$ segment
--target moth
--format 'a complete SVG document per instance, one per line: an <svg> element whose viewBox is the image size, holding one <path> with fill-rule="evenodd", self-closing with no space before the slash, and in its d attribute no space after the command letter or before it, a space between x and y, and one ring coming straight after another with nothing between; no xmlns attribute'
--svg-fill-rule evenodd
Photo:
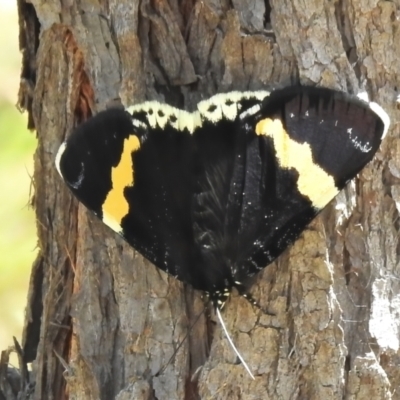
<svg viewBox="0 0 400 400"><path fill-rule="evenodd" d="M153 100L124 109L110 109L99 113L77 127L58 150L55 163L59 173L76 198L158 268L208 294L215 307L221 308L234 287L244 295L246 281L269 264L294 242L309 223L374 156L389 125L389 117L380 106L356 96L324 88L295 86L272 91L234 92L219 94L198 103L195 112L188 112Z"/></svg>

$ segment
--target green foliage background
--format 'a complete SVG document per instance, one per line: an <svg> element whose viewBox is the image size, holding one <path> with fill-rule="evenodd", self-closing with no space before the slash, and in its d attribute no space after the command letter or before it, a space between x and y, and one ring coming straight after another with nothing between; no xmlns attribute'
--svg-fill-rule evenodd
<svg viewBox="0 0 400 400"><path fill-rule="evenodd" d="M36 133L27 131L26 126L27 117L17 110L16 105L18 92L21 57L18 46L18 25L16 5L16 0L1 0L0 5L0 142L0 350L4 350L7 346L12 345L12 335L20 340L26 302L28 285L31 267L36 255L36 232L34 214L32 209L29 205L33 189L31 176L33 169L33 155L36 145Z"/></svg>

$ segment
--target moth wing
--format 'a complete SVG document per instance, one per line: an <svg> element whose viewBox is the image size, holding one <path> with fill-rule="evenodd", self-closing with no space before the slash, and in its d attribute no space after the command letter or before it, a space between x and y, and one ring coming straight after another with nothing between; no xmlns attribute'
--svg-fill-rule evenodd
<svg viewBox="0 0 400 400"><path fill-rule="evenodd" d="M191 282L190 274L186 267L189 263L193 243L190 222L190 213L193 151L191 137L188 132L181 132L169 127L150 129L139 123L134 125L134 120L130 114L121 109L112 109L100 113L78 126L61 147L56 158L57 168L74 195L90 210L94 212L103 222L124 237L128 243L158 267L187 282Z"/></svg>
<svg viewBox="0 0 400 400"><path fill-rule="evenodd" d="M387 128L383 123L385 119L372 110L369 104L346 94L325 89L303 87L278 90L267 97L258 113L243 119L240 129L247 143L241 157L241 164L236 164L230 193L241 192L242 196L233 195L229 204L226 228L229 247L226 253L232 255L233 272L236 281L243 281L270 263L295 241L307 225L373 157L381 142L382 136Z"/></svg>
<svg viewBox="0 0 400 400"><path fill-rule="evenodd" d="M133 154L133 166L135 177L135 184L125 189L124 194L129 204L129 210L121 222L123 237L136 249L156 266L183 281L193 284L192 274L186 267L191 264L193 249L193 236L191 226L191 202L193 179L193 144L190 134L166 127L164 130L156 128L146 133L146 137L141 146L140 151Z"/></svg>

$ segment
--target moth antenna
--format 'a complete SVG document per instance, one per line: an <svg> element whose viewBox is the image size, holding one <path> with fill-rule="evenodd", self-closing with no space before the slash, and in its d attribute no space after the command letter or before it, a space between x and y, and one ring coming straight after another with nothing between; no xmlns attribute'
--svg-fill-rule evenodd
<svg viewBox="0 0 400 400"><path fill-rule="evenodd" d="M195 320L189 328L187 332L182 340L168 361L154 376L157 377L165 371L167 367L172 361L181 347L188 337L193 328L199 320L202 315L204 314L205 310L205 308L203 308L202 312L197 316Z"/></svg>
<svg viewBox="0 0 400 400"><path fill-rule="evenodd" d="M247 364L239 352L231 339L231 338L225 325L218 307L216 307L216 312L225 334L232 348L247 371L253 380L255 380L255 378Z"/></svg>

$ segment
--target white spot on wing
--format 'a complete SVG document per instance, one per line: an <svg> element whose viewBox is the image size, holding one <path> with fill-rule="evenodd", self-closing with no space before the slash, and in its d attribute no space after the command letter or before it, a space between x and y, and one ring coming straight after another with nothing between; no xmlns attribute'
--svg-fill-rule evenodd
<svg viewBox="0 0 400 400"><path fill-rule="evenodd" d="M147 129L147 125L143 122L139 120L135 119L132 119L132 123L134 127L143 129ZM114 136L115 138L115 135Z"/></svg>
<svg viewBox="0 0 400 400"><path fill-rule="evenodd" d="M370 102L369 97L367 92L363 91L358 94L357 95L358 98L368 104L369 108L381 119L384 125L384 129L382 137L382 141L386 135L390 125L390 118L389 116L383 108L378 104L374 102Z"/></svg>
<svg viewBox="0 0 400 400"><path fill-rule="evenodd" d="M353 128L348 128L347 131L348 135L349 133L349 138L352 143L356 149L360 150L361 152L366 153L370 152L372 149L372 147L369 142L367 142L363 143L358 137L352 133Z"/></svg>
<svg viewBox="0 0 400 400"><path fill-rule="evenodd" d="M377 115L378 115L383 122L384 126L384 131L382 137L382 141L386 135L390 125L390 118L389 116L383 108L378 104L374 102L370 102L369 105L371 110Z"/></svg>
<svg viewBox="0 0 400 400"><path fill-rule="evenodd" d="M245 111L238 116L240 117L238 118L243 119L247 117L255 114L260 111L261 107L261 105L260 104L256 104Z"/></svg>
<svg viewBox="0 0 400 400"><path fill-rule="evenodd" d="M63 142L60 146L56 155L55 160L55 165L58 172L61 177L63 178L60 167L60 163L63 153L64 153L67 146L66 142Z"/></svg>

